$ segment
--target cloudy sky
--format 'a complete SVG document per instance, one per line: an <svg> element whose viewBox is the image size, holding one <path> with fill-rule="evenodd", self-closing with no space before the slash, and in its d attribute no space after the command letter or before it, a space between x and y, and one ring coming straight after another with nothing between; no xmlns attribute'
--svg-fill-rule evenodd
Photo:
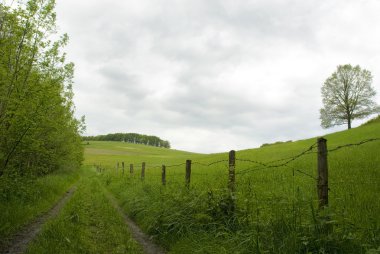
<svg viewBox="0 0 380 254"><path fill-rule="evenodd" d="M357 64L371 71L374 76L373 87L380 93L380 0L311 0L307 1L299 0L206 0L65 0L57 2L57 10L59 31L69 33L70 43L66 49L68 59L76 64L76 71L74 92L78 116L85 115L87 123L87 135L92 135L119 132L135 132L159 136L170 141L173 148L199 152L215 152L256 147L264 143L282 140L295 140L324 134L328 132L344 129L344 126L328 130L320 128L319 111L322 105L320 89L325 79L341 64ZM375 99L380 102L379 96Z"/></svg>

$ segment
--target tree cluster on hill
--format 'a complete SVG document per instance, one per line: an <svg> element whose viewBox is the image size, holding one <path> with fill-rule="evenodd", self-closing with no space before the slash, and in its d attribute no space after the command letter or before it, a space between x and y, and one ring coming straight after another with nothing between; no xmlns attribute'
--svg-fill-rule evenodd
<svg viewBox="0 0 380 254"><path fill-rule="evenodd" d="M148 145L158 147L170 148L170 144L169 141L167 141L163 140L156 136L152 136L134 133L113 133L115 134L110 134L94 136L86 136L82 137L84 141L118 141L131 143Z"/></svg>
<svg viewBox="0 0 380 254"><path fill-rule="evenodd" d="M65 53L61 51L68 41L68 36L64 35L55 41L51 38L57 38L55 24L56 18L54 0L29 0L10 5L0 3L0 177L16 173L22 175L31 173L35 175L45 174L59 169L63 167L77 167L83 161L83 151L80 134L84 129L84 117L78 121L74 116L73 94L72 90L74 65L65 61Z"/></svg>
<svg viewBox="0 0 380 254"><path fill-rule="evenodd" d="M294 142L291 140L287 140L289 141L279 141L272 143L265 143L260 146L260 148L273 145L278 145L288 143Z"/></svg>

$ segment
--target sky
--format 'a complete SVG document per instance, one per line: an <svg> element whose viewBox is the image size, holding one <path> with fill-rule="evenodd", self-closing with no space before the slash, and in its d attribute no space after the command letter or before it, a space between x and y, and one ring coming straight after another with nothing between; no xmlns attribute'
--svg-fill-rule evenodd
<svg viewBox="0 0 380 254"><path fill-rule="evenodd" d="M242 149L258 147L264 143L311 138L347 128L342 126L326 130L320 126L319 110L322 106L321 87L326 79L342 64L358 65L372 72L374 77L372 85L380 94L380 0L308 0L266 0L256 1L234 0L80 0L56 1L58 32L69 34L70 42L66 49L68 60L75 63L74 91L77 116L85 115L87 126L86 136L119 132L134 132L156 136L169 141L174 149L205 153L224 152L233 149ZM363 121L354 121L353 126L357 126ZM380 96L375 99L380 105Z"/></svg>

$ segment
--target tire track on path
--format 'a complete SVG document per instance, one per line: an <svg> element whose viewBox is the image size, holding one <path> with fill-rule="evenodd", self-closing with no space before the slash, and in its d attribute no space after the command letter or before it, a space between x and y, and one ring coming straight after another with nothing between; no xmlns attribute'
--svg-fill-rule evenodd
<svg viewBox="0 0 380 254"><path fill-rule="evenodd" d="M37 235L41 231L42 227L46 222L48 220L55 217L67 202L76 190L76 186L72 186L61 198L49 211L38 217L34 221L29 224L25 226L17 233L13 235L8 243L4 246L4 250L0 251L1 254L14 254L23 253L27 250L28 245Z"/></svg>
<svg viewBox="0 0 380 254"><path fill-rule="evenodd" d="M150 240L149 236L142 232L142 231L135 222L130 219L119 205L114 197L111 193L104 189L105 192L107 197L112 205L120 214L124 219L125 222L128 226L134 239L141 245L143 249L146 254L164 254L166 253L161 247L154 243Z"/></svg>

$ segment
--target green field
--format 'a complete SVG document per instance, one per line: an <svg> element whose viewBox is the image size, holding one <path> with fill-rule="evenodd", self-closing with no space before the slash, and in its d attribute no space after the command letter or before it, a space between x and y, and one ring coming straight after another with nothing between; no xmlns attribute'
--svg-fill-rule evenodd
<svg viewBox="0 0 380 254"><path fill-rule="evenodd" d="M368 139L380 138L380 122L374 120L371 124L325 136L329 150L335 150L328 153L329 175L329 206L322 210L318 210L317 185L317 157L315 145L317 138L286 143L269 145L262 148L236 151L236 192L232 195L227 188L228 174L228 153L206 155L118 142L91 142L85 146L85 164L100 166L103 170L99 176L102 182L117 198L124 209L142 228L171 253L380 253L380 204L379 200L380 188L380 140L360 143ZM185 163L187 159L192 160L192 168L190 188L185 187ZM166 186L161 183L161 165L166 165ZM141 162L146 162L145 178L141 179ZM304 151L309 151L301 156L290 159ZM130 164L134 164L133 174L130 173ZM125 162L124 175L120 163ZM231 204L235 204L236 208L231 210ZM286 166L276 166L287 162Z"/></svg>
<svg viewBox="0 0 380 254"><path fill-rule="evenodd" d="M171 253L360 253L368 254L380 253L380 155L380 122L377 120L358 128L327 135L329 174L329 206L323 209L318 209L317 184L317 137L305 140L267 145L261 148L236 151L236 192L231 192L228 187L229 152L216 154L199 154L162 148L118 142L85 141L85 159L83 169L62 171L35 179L17 177L4 179L2 184L1 223L0 232L4 242L22 227L47 210L74 184L78 188L64 208L44 225L41 233L30 244L27 253L143 253L141 247L131 237L130 230L108 199L107 191L114 196L124 211L157 243ZM190 186L185 185L185 160L192 160ZM162 185L162 165L166 165L166 183ZM141 178L142 162L145 162L145 177ZM129 171L133 163L133 173Z"/></svg>

